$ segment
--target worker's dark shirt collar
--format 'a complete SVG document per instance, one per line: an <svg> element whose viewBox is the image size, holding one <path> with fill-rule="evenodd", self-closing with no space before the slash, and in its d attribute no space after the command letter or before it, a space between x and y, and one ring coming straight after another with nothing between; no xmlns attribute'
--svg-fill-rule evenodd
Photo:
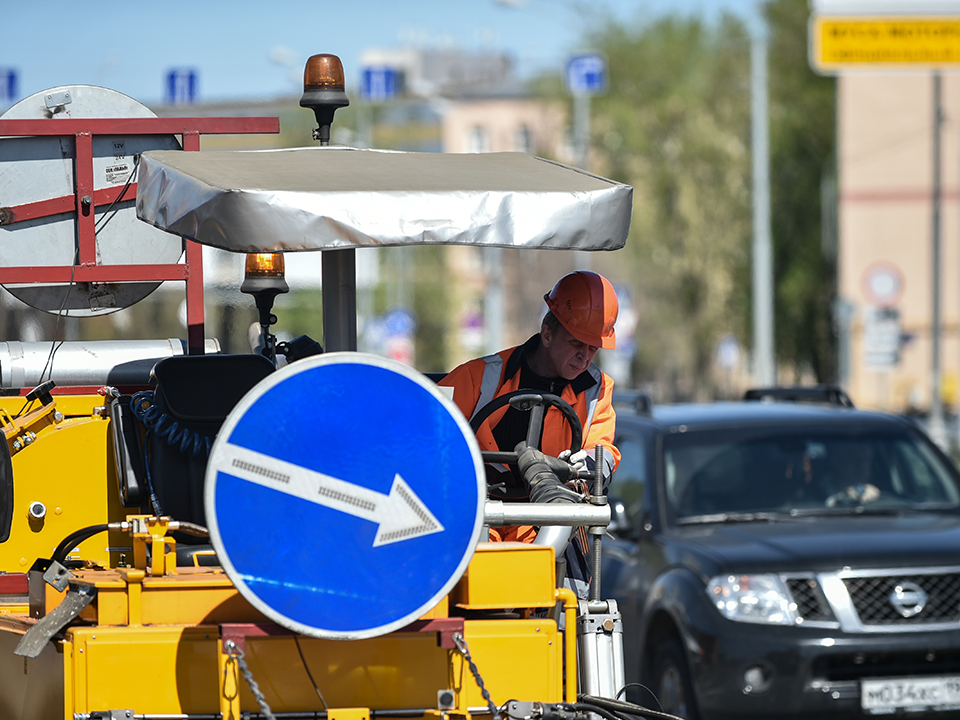
<svg viewBox="0 0 960 720"><path fill-rule="evenodd" d="M527 360L540 346L540 337L539 333L533 336L520 346L507 358L505 370L504 379L511 378L520 370L522 362L525 367L526 372L532 373ZM597 382L588 370L586 370L571 381L561 378L545 378L549 381L553 381L558 390L555 394L559 396L565 386L569 384L576 395L580 394L597 383Z"/></svg>

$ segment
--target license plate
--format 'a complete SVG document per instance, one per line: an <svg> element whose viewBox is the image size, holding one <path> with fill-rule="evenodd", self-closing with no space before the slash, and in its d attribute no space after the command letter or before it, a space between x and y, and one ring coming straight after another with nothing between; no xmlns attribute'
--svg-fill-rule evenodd
<svg viewBox="0 0 960 720"><path fill-rule="evenodd" d="M891 713L901 709L911 710L950 710L960 708L960 676L944 676L937 677L865 680L861 680L861 706L865 712L875 714Z"/></svg>

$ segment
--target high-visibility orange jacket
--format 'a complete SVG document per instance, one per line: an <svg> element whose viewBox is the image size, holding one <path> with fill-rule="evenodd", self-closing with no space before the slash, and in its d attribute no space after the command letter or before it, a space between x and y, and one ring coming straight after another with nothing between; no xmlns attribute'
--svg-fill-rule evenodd
<svg viewBox="0 0 960 720"><path fill-rule="evenodd" d="M523 345L465 363L452 371L438 384L454 388L454 401L467 418L471 419L493 399L519 389L524 354L534 352L540 343L540 335L535 335ZM603 445L603 485L605 489L620 460L620 453L613 444L616 418L612 403L613 380L592 363L589 368L571 381L557 381L562 386L560 397L571 405L579 418L583 429L583 447L592 453L597 444ZM581 527L563 553L567 568L565 580L581 598L587 598L591 573L587 557L587 536ZM567 421L558 409L550 406L544 416L541 450L555 457L564 450L571 449L572 433ZM529 526L490 528L489 539L496 541L516 541L531 543L536 539L537 528ZM493 431L508 410L508 405L489 417L478 430L477 439L482 450L515 450L498 447Z"/></svg>
<svg viewBox="0 0 960 720"><path fill-rule="evenodd" d="M583 447L592 454L597 444L604 446L603 461L604 487L609 481L610 475L619 463L620 454L614 444L616 416L612 404L613 380L592 363L580 376L566 384L559 396L572 406L580 420L583 428ZM539 342L538 335L530 339L526 344L462 364L449 373L439 384L454 388L454 401L468 419L497 397L519 389L521 350L534 350ZM572 434L569 424L558 409L550 407L545 415L541 450L554 456L566 449L570 449ZM477 439L482 450L502 450L511 451L515 448L498 448L492 430L507 411L506 407L492 414L477 431Z"/></svg>

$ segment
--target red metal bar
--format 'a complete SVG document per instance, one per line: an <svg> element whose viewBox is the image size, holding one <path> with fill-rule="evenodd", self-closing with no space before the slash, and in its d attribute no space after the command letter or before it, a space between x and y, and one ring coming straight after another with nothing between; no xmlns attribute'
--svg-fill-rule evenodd
<svg viewBox="0 0 960 720"><path fill-rule="evenodd" d="M187 280L191 273L185 263L171 264L143 265L89 265L37 267L8 267L0 268L0 284L36 283L95 282L99 283L116 282L178 280Z"/></svg>
<svg viewBox="0 0 960 720"><path fill-rule="evenodd" d="M452 636L457 633L462 635L464 631L464 619L457 617L448 617L446 618L438 618L417 620L397 632L437 632L439 636L439 644L442 649L455 649L456 645Z"/></svg>
<svg viewBox="0 0 960 720"><path fill-rule="evenodd" d="M90 386L71 386L55 387L50 390L51 395L59 395L70 396L83 395L104 394L104 386L100 385ZM148 383L144 385L117 385L111 386L118 390L121 394L131 395L141 390L152 389L151 385ZM19 396L23 397L32 392L33 388L19 388Z"/></svg>
<svg viewBox="0 0 960 720"><path fill-rule="evenodd" d="M32 219L47 217L76 210L76 195L69 195L56 198L17 205L4 208L5 213L0 219L0 226L6 226ZM137 192L137 183L132 183L124 190L124 186L117 186L95 190L93 196L93 202L94 208L108 206L121 199L121 192L126 200L135 200Z"/></svg>
<svg viewBox="0 0 960 720"><path fill-rule="evenodd" d="M237 623L220 625L220 636L223 643L231 639L242 652L246 652L245 642L249 638L255 638L290 635L295 634L293 631L274 623ZM440 647L446 649L456 649L453 639L453 634L464 632L464 619L457 617L448 617L422 620L418 620L394 632L413 632L438 633Z"/></svg>
<svg viewBox="0 0 960 720"><path fill-rule="evenodd" d="M75 169L78 251L77 262L81 265L96 264L97 255L96 246L95 214L93 210L94 181L93 164L93 135L88 132L81 132L76 135Z"/></svg>
<svg viewBox="0 0 960 720"><path fill-rule="evenodd" d="M27 595L29 591L28 588L28 576L24 573L5 573L0 575L0 595Z"/></svg>
<svg viewBox="0 0 960 720"><path fill-rule="evenodd" d="M118 134L126 135L157 134L224 134L279 133L279 117L196 117L192 118L79 118L45 119L0 119L0 136L61 136L88 133L95 135Z"/></svg>
<svg viewBox="0 0 960 720"><path fill-rule="evenodd" d="M241 652L246 652L245 642L249 638L256 638L274 636L292 635L294 632L278 624L270 623L239 623L235 624L221 624L220 629L221 640L225 643L229 640L235 643Z"/></svg>
<svg viewBox="0 0 960 720"><path fill-rule="evenodd" d="M187 273L186 278L186 297L188 336L188 355L204 355L204 327L203 278L202 245L187 239L185 249Z"/></svg>
<svg viewBox="0 0 960 720"><path fill-rule="evenodd" d="M200 151L200 137L198 133L194 132L184 132L182 135L182 143L184 151Z"/></svg>

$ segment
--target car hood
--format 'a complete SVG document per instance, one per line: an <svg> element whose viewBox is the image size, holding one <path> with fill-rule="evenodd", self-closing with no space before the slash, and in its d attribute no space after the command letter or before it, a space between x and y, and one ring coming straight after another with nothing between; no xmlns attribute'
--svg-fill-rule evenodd
<svg viewBox="0 0 960 720"><path fill-rule="evenodd" d="M669 532L669 542L678 552L676 560L707 576L727 572L752 572L829 571L849 566L859 568L883 568L960 565L960 515L925 511L888 515L860 515L801 517L778 521L733 522L680 526Z"/></svg>

